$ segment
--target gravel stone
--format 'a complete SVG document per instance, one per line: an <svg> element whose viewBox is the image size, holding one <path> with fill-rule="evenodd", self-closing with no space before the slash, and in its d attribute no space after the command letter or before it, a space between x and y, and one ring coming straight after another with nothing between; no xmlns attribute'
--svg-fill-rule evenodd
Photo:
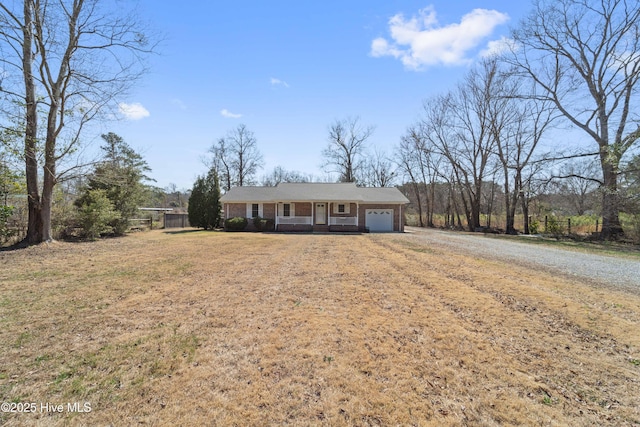
<svg viewBox="0 0 640 427"><path fill-rule="evenodd" d="M595 284L622 289L640 295L640 261L611 255L593 254L542 245L536 245L496 238L487 235L475 233L463 233L413 227L405 227L408 237L428 245L445 246L451 249L487 259L498 260L530 267L537 270L544 270L587 281Z"/></svg>

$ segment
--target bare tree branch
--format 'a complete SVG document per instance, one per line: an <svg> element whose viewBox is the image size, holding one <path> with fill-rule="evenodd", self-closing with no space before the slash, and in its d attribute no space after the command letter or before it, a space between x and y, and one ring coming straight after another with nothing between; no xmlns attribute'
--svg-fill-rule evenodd
<svg viewBox="0 0 640 427"><path fill-rule="evenodd" d="M364 160L364 156L366 149L366 142L374 132L375 127L361 125L359 117L337 120L329 127L328 146L321 152L324 159L323 166L327 172L334 172L339 174L339 180L342 182L356 182L360 179L359 175L362 171Z"/></svg>

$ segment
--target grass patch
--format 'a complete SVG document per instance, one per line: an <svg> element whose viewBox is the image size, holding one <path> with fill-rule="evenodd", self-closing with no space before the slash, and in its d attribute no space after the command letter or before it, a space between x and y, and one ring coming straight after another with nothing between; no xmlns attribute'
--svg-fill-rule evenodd
<svg viewBox="0 0 640 427"><path fill-rule="evenodd" d="M32 334L29 332L21 332L17 337L13 345L14 348L20 348L24 345L32 338Z"/></svg>
<svg viewBox="0 0 640 427"><path fill-rule="evenodd" d="M59 243L0 254L3 265L0 307L0 397L4 401L91 402L90 414L3 414L1 425L127 425L138 424L161 425L451 425L546 424L550 418L563 425L599 425L605 419L621 425L634 423L640 403L637 375L640 334L640 297L594 288L569 279L456 253L444 247L423 248L399 235L297 235L201 232L175 233L152 231L125 238L77 244ZM54 274L28 274L36 259L37 270Z"/></svg>

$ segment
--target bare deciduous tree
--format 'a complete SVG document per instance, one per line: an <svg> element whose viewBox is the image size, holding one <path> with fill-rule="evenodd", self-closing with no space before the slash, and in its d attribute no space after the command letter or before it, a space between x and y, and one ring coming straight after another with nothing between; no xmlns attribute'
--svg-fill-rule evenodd
<svg viewBox="0 0 640 427"><path fill-rule="evenodd" d="M500 69L500 63L495 57L484 62L485 72L496 74L491 92L489 106L491 132L495 142L497 158L503 173L503 184L506 219L506 233L515 235L515 214L520 200L524 219L524 233L529 234L528 211L528 192L527 184L531 179L533 174L538 168L533 166L534 156L543 137L555 118L553 110L548 101L527 99L520 96L521 89L529 83L518 76Z"/></svg>
<svg viewBox="0 0 640 427"><path fill-rule="evenodd" d="M232 187L233 174L231 168L231 154L228 148L228 144L225 138L221 138L212 146L209 151L213 156L213 158L210 165L208 159L203 160L210 169L215 169L217 172L221 181L222 190L226 192Z"/></svg>
<svg viewBox="0 0 640 427"><path fill-rule="evenodd" d="M435 151L432 142L426 134L428 131L423 123L419 123L408 128L406 134L401 138L401 142L397 149L397 157L398 169L404 173L409 179L418 204L419 224L422 228L425 224L423 217L426 213L426 226L434 227L433 219L436 182L442 171L441 162L443 157Z"/></svg>
<svg viewBox="0 0 640 427"><path fill-rule="evenodd" d="M358 175L361 171L365 160L364 155L366 147L366 142L373 133L375 127L369 126L364 126L360 124L360 119L356 117L340 120L336 120L329 128L328 146L321 152L325 160L323 166L328 172L332 172L339 173L339 182L358 182Z"/></svg>
<svg viewBox="0 0 640 427"><path fill-rule="evenodd" d="M388 187L393 185L397 175L393 162L382 152L377 149L374 149L373 153L366 158L363 168L363 184L373 187Z"/></svg>
<svg viewBox="0 0 640 427"><path fill-rule="evenodd" d="M424 228L423 203L423 199L421 190L424 186L424 180L421 180L419 172L420 168L420 163L416 154L416 147L422 145L421 133L414 127L408 129L407 134L402 137L399 145L396 150L396 161L399 169L408 180L416 198L418 214L418 225Z"/></svg>
<svg viewBox="0 0 640 427"><path fill-rule="evenodd" d="M11 114L1 126L18 130L24 137L24 154L28 199L28 229L24 243L33 244L51 240L51 213L53 190L63 172L58 171L59 164L78 148L83 130L89 122L115 103L138 79L144 72L143 56L154 49L138 20L132 15L125 15L110 2L99 0L25 0L13 2L0 2L0 61L5 71L1 89L7 101L5 114ZM38 174L42 162L42 179Z"/></svg>
<svg viewBox="0 0 640 427"><path fill-rule="evenodd" d="M531 96L535 99L551 102L573 126L583 131L598 147L603 180L602 214L603 218L602 237L608 239L614 239L623 234L619 218L618 174L623 155L640 139L639 117L632 113L638 105L638 81L640 77L640 4L635 0L605 0L594 2L579 0L541 0L536 2L534 10L513 33L515 41L510 62L518 67L521 72L536 83L537 93Z"/></svg>
<svg viewBox="0 0 640 427"><path fill-rule="evenodd" d="M490 103L496 75L493 71L482 68L477 68L470 71L463 82L455 90L443 96L435 97L424 104L425 114L423 121L425 136L434 149L444 156L451 165L453 177L458 185L463 191L461 200L467 220L467 226L471 232L481 226L480 222L483 184L487 177L493 174L490 162L496 144L491 131Z"/></svg>
<svg viewBox="0 0 640 427"><path fill-rule="evenodd" d="M263 176L262 181L262 186L277 186L280 182L293 183L302 183L313 182L313 177L302 173L297 171L289 171L280 166L276 166L270 174Z"/></svg>
<svg viewBox="0 0 640 427"><path fill-rule="evenodd" d="M213 154L214 167L217 171L222 180L224 190L226 191L235 186L243 186L255 184L255 177L258 171L263 165L263 158L257 147L257 141L253 132L247 129L246 125L242 124L235 129L228 133L226 137L220 138L217 143L213 145L209 151Z"/></svg>

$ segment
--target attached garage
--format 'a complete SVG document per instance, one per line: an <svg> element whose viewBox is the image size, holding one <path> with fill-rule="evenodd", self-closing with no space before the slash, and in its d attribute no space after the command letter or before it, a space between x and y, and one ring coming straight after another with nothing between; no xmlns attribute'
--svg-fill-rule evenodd
<svg viewBox="0 0 640 427"><path fill-rule="evenodd" d="M366 209L365 225L370 232L390 232L394 231L393 223L394 215L393 209Z"/></svg>

